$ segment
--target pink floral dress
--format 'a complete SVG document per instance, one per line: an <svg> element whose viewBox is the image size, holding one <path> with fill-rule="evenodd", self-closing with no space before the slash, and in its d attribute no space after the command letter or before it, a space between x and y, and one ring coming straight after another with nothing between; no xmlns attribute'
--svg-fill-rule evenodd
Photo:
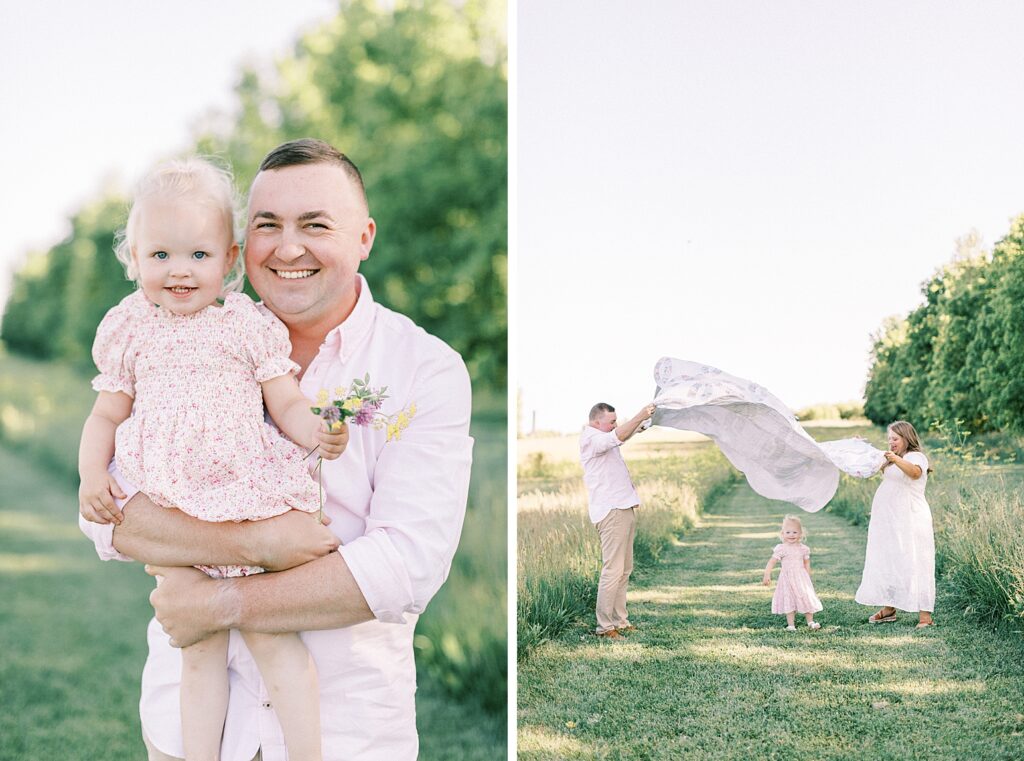
<svg viewBox="0 0 1024 761"><path fill-rule="evenodd" d="M311 513L319 509L318 491L309 474L306 452L265 421L260 383L299 369L291 360L287 328L267 310L257 307L247 295L229 293L223 306L210 306L190 315L179 315L153 305L140 289L108 312L97 330L92 356L101 373L92 382L94 390L125 393L134 398L132 413L116 430L116 464L122 476L148 495L158 505L177 508L198 519L214 522L266 519L296 508ZM240 576L261 571L257 566L202 567L211 577Z"/></svg>
<svg viewBox="0 0 1024 761"><path fill-rule="evenodd" d="M772 614L784 614L792 612L807 613L822 611L822 605L814 590L812 581L804 566L804 561L810 557L810 549L802 543L794 544L779 543L773 550L773 558L781 561L781 568L772 602Z"/></svg>

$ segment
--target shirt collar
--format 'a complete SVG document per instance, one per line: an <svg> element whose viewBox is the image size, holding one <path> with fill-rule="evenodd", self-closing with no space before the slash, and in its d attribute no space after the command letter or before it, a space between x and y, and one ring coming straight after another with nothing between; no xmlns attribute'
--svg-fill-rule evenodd
<svg viewBox="0 0 1024 761"><path fill-rule="evenodd" d="M349 359L355 349L370 332L373 324L374 310L374 301L369 287L364 277L357 273L356 277L359 294L356 304L349 316L327 334L324 343L326 347L335 351L343 362Z"/></svg>

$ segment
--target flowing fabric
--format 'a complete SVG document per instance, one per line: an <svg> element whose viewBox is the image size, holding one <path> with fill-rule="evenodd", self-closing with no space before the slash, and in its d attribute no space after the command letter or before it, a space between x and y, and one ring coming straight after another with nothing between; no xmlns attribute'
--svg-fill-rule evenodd
<svg viewBox="0 0 1024 761"><path fill-rule="evenodd" d="M818 444L806 433L787 406L762 386L705 364L665 357L658 361L654 373L656 382L654 424L702 433L712 439L731 463L744 474L753 490L767 498L787 501L808 512L816 512L826 505L838 488L840 470L863 479L876 473L884 462L883 452L860 439L845 439Z"/></svg>

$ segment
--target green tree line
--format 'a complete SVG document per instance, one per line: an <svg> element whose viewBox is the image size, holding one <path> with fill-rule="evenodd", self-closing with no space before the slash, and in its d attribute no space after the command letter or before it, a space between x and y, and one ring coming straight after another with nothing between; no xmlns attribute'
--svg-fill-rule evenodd
<svg viewBox="0 0 1024 761"><path fill-rule="evenodd" d="M342 0L337 16L298 39L292 53L272 66L242 69L235 92L236 107L230 115L214 114L197 130L194 151L224 158L234 170L239 189L246 189L266 152L285 140L314 135L328 141L353 158L363 174L378 235L371 258L361 266L380 302L403 313L452 345L466 360L475 383L501 390L506 383L507 287L507 65L503 4L494 0L469 0L457 6L447 0L412 0L381 9L373 0ZM15 276L0 328L0 337L9 349L32 357L65 360L89 369L93 334L104 312L132 290L112 252L113 234L126 221L127 198L109 193L84 206L71 219L72 234L46 252L31 255Z"/></svg>
<svg viewBox="0 0 1024 761"><path fill-rule="evenodd" d="M1024 293L1024 214L1013 220L1010 231L988 253L978 250L976 237L961 240L957 257L937 271L922 287L924 302L904 319L888 318L874 337L871 366L865 392L865 416L881 425L903 417L921 423L962 421L968 430L1024 433Z"/></svg>

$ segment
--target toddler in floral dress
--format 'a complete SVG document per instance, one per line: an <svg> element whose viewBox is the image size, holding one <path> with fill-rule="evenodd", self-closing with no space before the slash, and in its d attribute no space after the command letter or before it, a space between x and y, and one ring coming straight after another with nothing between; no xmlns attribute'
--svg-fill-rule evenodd
<svg viewBox="0 0 1024 761"><path fill-rule="evenodd" d="M325 459L338 458L347 443L347 428L331 433L298 388L287 328L265 309L237 291L242 275L234 228L234 191L230 174L203 160L194 158L162 165L141 182L116 254L140 288L109 311L98 328L92 354L101 373L92 382L99 395L83 430L79 462L81 479L80 504L112 520L115 500L126 495L117 478L147 494L157 506L174 507L202 521L263 520L295 508L312 514L320 508L318 490L308 471L307 451L316 448ZM315 666L298 634L242 633L263 677L283 730L291 761L321 759L319 696ZM227 631L182 649L181 705L184 746L188 761L218 758L227 702ZM262 572L259 567L201 567L209 576L221 578ZM264 404L274 422L287 437L264 421Z"/></svg>
<svg viewBox="0 0 1024 761"><path fill-rule="evenodd" d="M780 535L782 543L776 545L765 569L762 582L766 586L770 585L772 571L777 561L781 562L781 568L772 602L772 614L786 614L788 631L795 631L795 615L798 611L805 616L808 628L816 631L821 625L813 620L814 613L823 609L814 589L810 575L810 549L803 543L804 533L801 520L797 516L787 515L784 519Z"/></svg>

